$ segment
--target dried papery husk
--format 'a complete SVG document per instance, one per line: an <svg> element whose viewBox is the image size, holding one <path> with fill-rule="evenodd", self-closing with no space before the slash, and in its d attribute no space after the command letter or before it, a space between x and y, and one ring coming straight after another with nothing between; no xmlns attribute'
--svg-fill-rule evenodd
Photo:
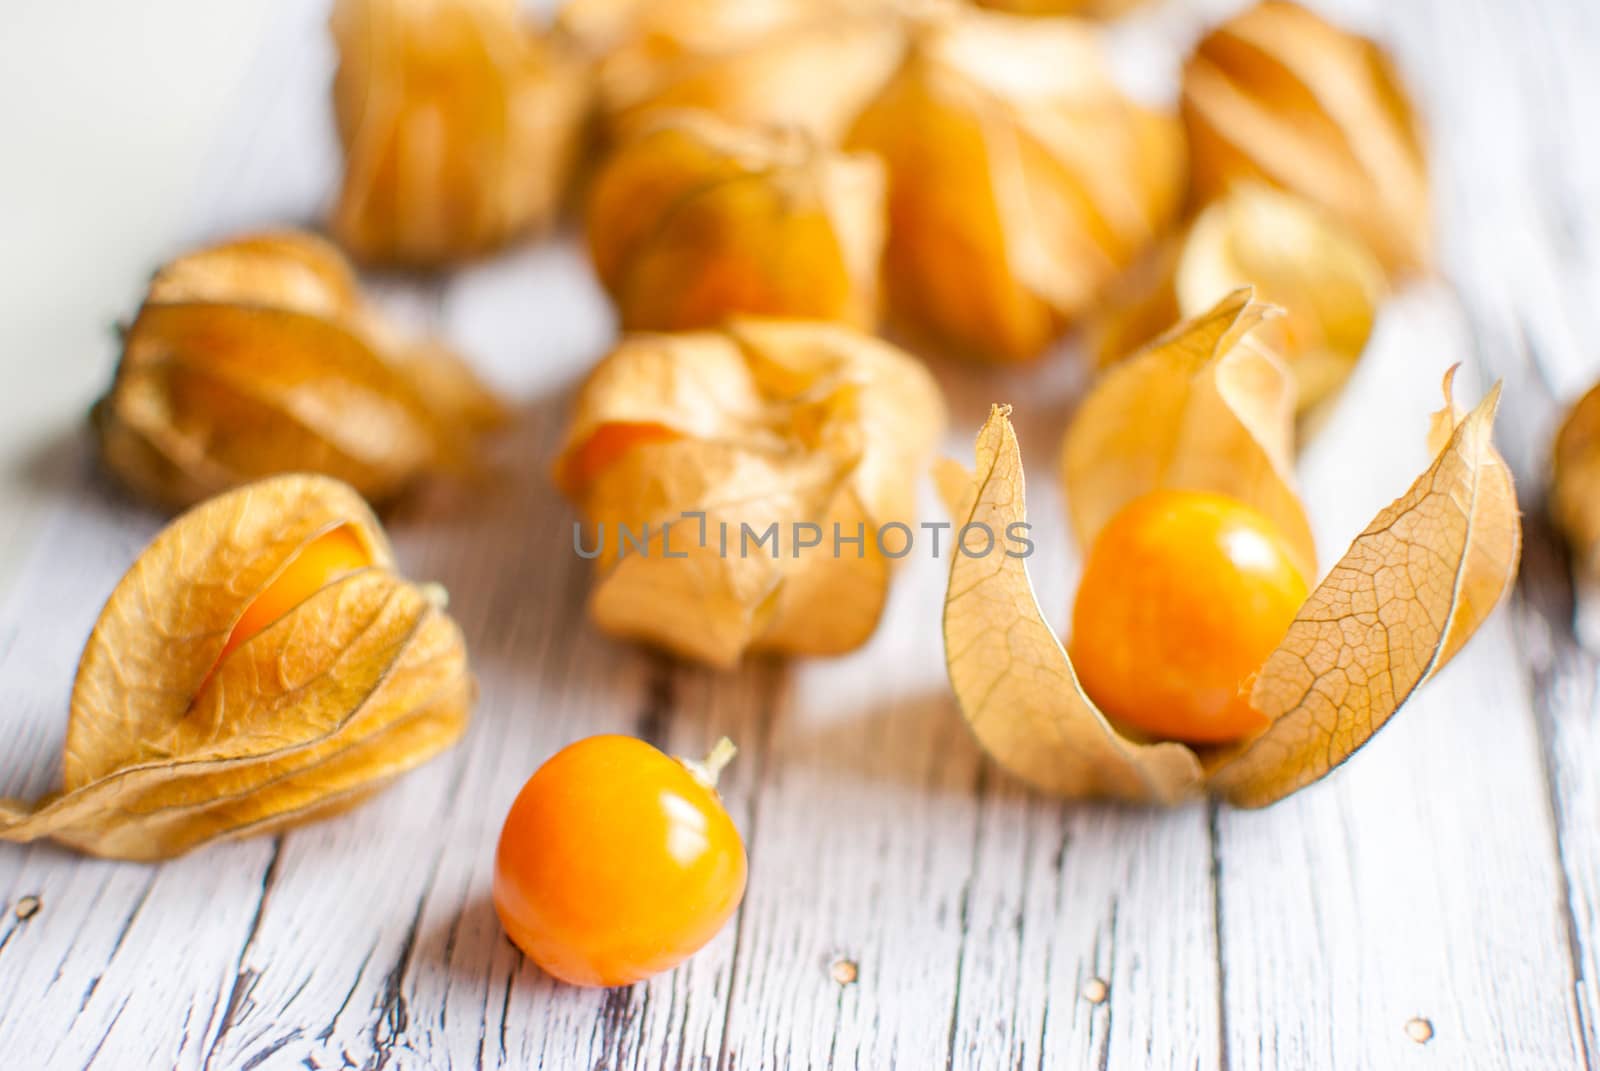
<svg viewBox="0 0 1600 1071"><path fill-rule="evenodd" d="M436 339L412 337L395 327L363 297L357 277L339 250L324 239L301 231L281 230L252 233L192 251L163 266L152 279L145 301L154 304L233 304L283 309L323 317L359 335L422 394L439 417L463 430L486 431L502 426L510 416L505 404L482 382L460 356Z"/></svg>
<svg viewBox="0 0 1600 1071"><path fill-rule="evenodd" d="M827 150L801 131L734 127L703 113L671 113L617 149L596 176L587 211L588 242L598 274L615 299L626 329L675 330L714 326L737 313L835 320L870 330L878 319L878 280L884 237L884 180L881 163L870 156Z"/></svg>
<svg viewBox="0 0 1600 1071"><path fill-rule="evenodd" d="M1204 209L1167 253L1099 323L1092 345L1102 365L1117 361L1180 320L1200 315L1235 288L1251 285L1259 299L1279 307L1284 314L1261 324L1254 336L1283 359L1295 381L1297 409L1303 412L1337 392L1352 373L1369 339L1387 284L1382 266L1358 238L1314 206L1293 195L1256 183L1244 182Z"/></svg>
<svg viewBox="0 0 1600 1071"><path fill-rule="evenodd" d="M964 716L983 748L1010 772L1045 792L1071 797L1097 797L1175 803L1197 792L1203 779L1199 759L1188 747L1177 743L1140 743L1121 736L1084 692L1064 648L1039 609L1023 559L999 553L975 558L953 553L943 619L943 634L950 679ZM973 472L948 459L939 469L939 483L957 529L976 523L998 533L1026 520L1023 473L1008 406L995 406L978 439Z"/></svg>
<svg viewBox="0 0 1600 1071"><path fill-rule="evenodd" d="M364 261L418 267L438 266L484 253L518 235L548 224L557 212L581 146L590 94L587 67L560 43L523 25L513 0L337 0L330 25L340 58L332 92L345 162L344 179L330 225L341 244Z"/></svg>
<svg viewBox="0 0 1600 1071"><path fill-rule="evenodd" d="M1035 356L1101 297L1105 289L1169 225L1180 199L1183 175L1182 134L1176 119L1132 102L1114 85L1093 26L1076 20L1031 18L935 5L909 19L911 45L894 78L857 121L846 144L880 154L888 165L890 226L885 268L890 309L908 326L968 355L995 361L1019 361Z"/></svg>
<svg viewBox="0 0 1600 1071"><path fill-rule="evenodd" d="M1189 138L1193 192L1202 201L1214 198L1241 180L1258 180L1286 189L1321 207L1362 238L1392 274L1428 269L1431 259L1431 203L1423 135L1412 105L1389 59L1373 42L1335 27L1300 6L1281 0L1266 0L1217 27L1200 42L1183 71L1182 110Z"/></svg>
<svg viewBox="0 0 1600 1071"><path fill-rule="evenodd" d="M1245 287L1230 294L1200 316L1177 327L1143 351L1106 371L1079 407L1062 443L1060 466L1073 533L1080 547L1089 548L1100 529L1130 501L1161 487L1221 492L1254 508L1274 522L1302 576L1316 576L1316 554L1310 524L1293 484L1293 423L1295 390L1286 366L1258 338L1278 314L1275 308L1252 300L1251 291Z"/></svg>
<svg viewBox="0 0 1600 1071"><path fill-rule="evenodd" d="M1450 400L1447 376L1445 409L1435 416L1429 437L1435 458L1406 493L1378 515L1310 594L1279 646L1256 674L1249 701L1270 720L1266 729L1241 745L1197 751L1176 742L1143 742L1121 734L1084 692L1063 646L1039 609L1022 557L953 555L943 625L950 679L964 715L985 750L1005 768L1045 792L1075 798L1098 796L1168 804L1208 791L1246 808L1267 805L1324 776L1366 742L1423 682L1448 663L1500 599L1514 576L1520 529L1509 472L1489 441L1499 387L1465 415ZM1006 407L996 407L978 439L976 471L944 461L939 482L958 526L976 522L999 532L1026 519L1021 459Z"/></svg>
<svg viewBox="0 0 1600 1071"><path fill-rule="evenodd" d="M21 842L47 836L89 854L128 859L161 859L212 841L290 826L353 804L453 743L465 728L474 694L462 636L431 593L397 575L388 540L356 491L330 478L278 476L213 499L178 518L144 551L110 596L82 655L72 696L63 760L63 789L34 805L0 800L0 838ZM224 655L224 647L246 608L317 538L343 526L354 533L372 564L334 580Z"/></svg>
<svg viewBox="0 0 1600 1071"><path fill-rule="evenodd" d="M632 335L596 367L579 394L555 469L556 480L601 540L590 613L602 630L662 647L688 658L728 667L749 650L831 655L859 647L877 627L895 561L874 538L880 525L913 524L916 482L944 423L944 406L937 386L919 362L889 344L841 326L817 322L739 318L720 331ZM818 525L823 545L797 554L791 538L795 523ZM779 525L778 556L742 541L742 524L757 534ZM649 524L647 551L623 550L618 523L636 533ZM864 530L864 545L834 554L834 524L847 539ZM704 513L704 521L683 518L685 512ZM891 536L889 551L899 551L901 540Z"/></svg>
<svg viewBox="0 0 1600 1071"><path fill-rule="evenodd" d="M1112 18L1123 14L1143 4L1147 0L975 0L980 6L1021 15L1064 15L1097 18Z"/></svg>
<svg viewBox="0 0 1600 1071"><path fill-rule="evenodd" d="M1575 567L1587 588L1600 587L1600 384L1576 401L1563 421L1555 439L1550 500L1551 515L1571 546Z"/></svg>
<svg viewBox="0 0 1600 1071"><path fill-rule="evenodd" d="M702 109L737 124L790 126L802 129L823 144L836 144L853 119L888 78L903 49L904 31L889 5L848 0L569 0L558 14L558 26L585 51L600 56L596 87L610 138L624 139L664 111Z"/></svg>
<svg viewBox="0 0 1600 1071"><path fill-rule="evenodd" d="M1249 699L1272 723L1261 735L1215 764L1210 774L1211 789L1239 806L1267 805L1327 774L1381 728L1413 692L1456 655L1513 583L1520 554L1521 528L1511 473L1490 440L1501 388L1497 384L1472 411L1464 413L1452 399L1453 368L1444 381L1445 407L1434 417L1428 440L1436 459L1403 495L1377 515L1310 596L1276 652L1263 663Z"/></svg>
<svg viewBox="0 0 1600 1071"><path fill-rule="evenodd" d="M181 256L156 273L138 317L127 331L114 383L94 411L102 457L109 468L137 493L171 508L186 506L250 481L278 473L315 471L343 479L376 503L391 498L428 471L467 468L476 437L503 422L507 411L460 358L435 341L406 339L364 302L348 265L331 245L309 235L286 231L247 236Z"/></svg>
<svg viewBox="0 0 1600 1071"><path fill-rule="evenodd" d="M1082 344L1097 369L1103 369L1135 353L1182 320L1173 281L1185 231L1166 237L1146 252L1108 291L1104 302L1086 323Z"/></svg>

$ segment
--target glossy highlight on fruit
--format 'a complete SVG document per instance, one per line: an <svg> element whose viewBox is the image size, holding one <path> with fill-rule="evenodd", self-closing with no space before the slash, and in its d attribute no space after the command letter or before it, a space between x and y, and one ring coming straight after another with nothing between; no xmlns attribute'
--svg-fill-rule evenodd
<svg viewBox="0 0 1600 1071"><path fill-rule="evenodd" d="M1131 501L1100 531L1089 553L1074 608L1070 655L1085 691L1113 719L1153 737L1197 743L1218 743L1241 739L1265 727L1265 718L1249 704L1247 682L1279 643L1308 595L1307 583L1268 517L1228 496L1205 492L1158 490Z"/></svg>
<svg viewBox="0 0 1600 1071"><path fill-rule="evenodd" d="M714 788L716 772L732 757L733 746L724 739L702 765L671 758L643 741L620 735L600 735L578 741L552 756L525 784L508 813L497 849L493 887L494 908L512 941L547 973L574 986L624 986L674 967L708 943L737 908L745 888L747 865L743 842Z"/></svg>

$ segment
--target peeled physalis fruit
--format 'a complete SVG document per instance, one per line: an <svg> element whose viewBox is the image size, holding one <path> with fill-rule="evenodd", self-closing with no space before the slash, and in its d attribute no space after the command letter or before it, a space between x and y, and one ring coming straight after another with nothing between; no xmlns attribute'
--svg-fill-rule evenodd
<svg viewBox="0 0 1600 1071"><path fill-rule="evenodd" d="M1309 589L1268 518L1224 494L1158 489L1132 501L1105 525L1089 551L1075 601L1069 650L1084 690L1116 722L1153 737L1199 743L1225 743L1265 729L1265 721L1239 689L1280 642Z"/></svg>
<svg viewBox="0 0 1600 1071"><path fill-rule="evenodd" d="M735 751L725 738L703 764L671 758L645 742L625 736L600 735L572 743L541 766L521 789L505 820L495 858L493 897L496 911L511 941L549 975L576 986L625 986L675 967L711 940L737 908L745 891L747 862L742 840L715 790L717 775Z"/></svg>
<svg viewBox="0 0 1600 1071"><path fill-rule="evenodd" d="M345 162L343 183L330 226L340 242L361 260L418 267L435 266L480 254L553 219L580 148L589 92L585 67L558 45L522 25L514 0L337 0L330 25L340 58L332 93Z"/></svg>
<svg viewBox="0 0 1600 1071"><path fill-rule="evenodd" d="M587 52L600 56L596 88L611 137L624 138L665 111L689 108L710 112L736 124L796 126L823 144L834 144L895 66L902 46L902 30L887 5L846 0L567 0L558 14L558 26Z"/></svg>
<svg viewBox="0 0 1600 1071"><path fill-rule="evenodd" d="M1426 269L1431 258L1431 208L1423 137L1411 104L1387 56L1371 41L1335 28L1307 10L1285 0L1265 0L1217 27L1200 42L1183 71L1182 109L1190 143L1192 186L1201 201L1215 197L1242 179L1262 181L1288 190L1319 206L1360 236L1393 274Z"/></svg>
<svg viewBox="0 0 1600 1071"><path fill-rule="evenodd" d="M736 319L722 331L627 337L591 374L578 396L555 468L556 482L582 512L588 531L575 531L575 550L595 559L598 579L589 608L599 627L610 633L642 640L714 665L732 665L748 650L827 655L852 650L870 637L882 610L894 561L906 553L906 537L892 529L913 524L917 480L944 424L944 407L938 388L920 362L889 344L841 326L809 321Z"/></svg>
<svg viewBox="0 0 1600 1071"><path fill-rule="evenodd" d="M600 170L591 193L587 215L589 245L599 277L616 300L625 328L675 330L717 325L734 313L837 320L870 330L877 321L878 279L884 232L884 181L881 165L871 157L825 149L799 131L737 128L702 113L670 113L616 150Z"/></svg>
<svg viewBox="0 0 1600 1071"><path fill-rule="evenodd" d="M103 461L119 478L139 494L170 507L181 507L264 476L288 472L319 472L345 480L373 502L388 500L429 470L466 468L476 436L504 419L504 409L461 360L436 342L405 340L364 303L348 265L332 246L307 234L278 232L252 235L192 252L166 265L155 276L137 318L127 331L115 381L94 412Z"/></svg>
<svg viewBox="0 0 1600 1071"><path fill-rule="evenodd" d="M1182 136L1175 119L1139 106L1123 96L1111 79L1093 28L1076 20L1031 18L935 6L910 22L910 48L892 81L859 118L846 144L881 154L888 167L890 228L885 267L890 308L901 321L971 355L997 362L1032 358L1082 314L1172 219L1182 191Z"/></svg>
<svg viewBox="0 0 1600 1071"><path fill-rule="evenodd" d="M1203 210L1178 241L1174 253L1153 268L1144 290L1112 311L1100 328L1097 348L1103 364L1119 359L1181 319L1200 315L1236 288L1252 285L1258 298L1281 308L1282 314L1260 325L1255 336L1284 360L1296 384L1297 409L1303 411L1339 390L1354 369L1371 334L1386 286L1383 268L1360 240L1321 210L1291 194L1252 182L1242 182Z"/></svg>
<svg viewBox="0 0 1600 1071"><path fill-rule="evenodd" d="M277 830L336 812L365 798L452 744L464 730L475 691L462 638L435 588L416 586L395 573L392 551L378 523L353 488L320 476L283 476L227 493L180 516L152 542L113 591L83 652L73 690L63 760L64 789L34 805L0 800L0 838L21 842L47 836L88 854L125 859L165 859L211 841Z"/></svg>
<svg viewBox="0 0 1600 1071"><path fill-rule="evenodd" d="M1124 735L1089 695L1089 668L1079 669L1042 616L1022 557L952 555L943 633L950 678L963 714L985 750L1007 769L1043 790L1069 797L1101 796L1172 803L1208 790L1240 806L1265 806L1322 777L1365 743L1415 690L1453 658L1506 591L1514 573L1521 531L1509 472L1489 441L1498 387L1468 414L1454 407L1445 378L1446 407L1434 417L1429 437L1435 459L1402 496L1378 515L1295 611L1277 643L1244 678L1240 696L1260 718L1243 740L1199 752L1169 738ZM1251 463L1236 439L1241 418L1217 409L1216 384L1226 380L1234 414L1248 410L1249 380L1226 367L1228 331L1217 331L1216 318L1235 323L1248 308L1235 298L1149 353L1170 359L1171 387L1150 367L1139 373L1155 407L1172 423L1233 422L1213 443L1200 435L1176 441L1195 456L1174 468L1174 438L1158 434L1162 420L1135 414L1140 394L1109 379L1094 391L1075 423L1121 420L1120 435L1108 424L1066 451L1081 462L1087 442L1097 442L1124 493L1080 483L1092 467L1067 471L1067 498L1088 497L1093 506L1073 519L1091 547L1124 510L1138 510L1152 493L1197 492L1221 495L1250 509L1250 528L1273 536L1263 616L1276 615L1293 590L1289 574L1316 575L1299 564L1303 551L1275 512L1282 507L1275 478L1254 481L1231 474L1228 462ZM1005 407L996 407L978 438L975 472L946 461L939 478L958 527L973 523L999 532L1026 519L1020 452ZM1283 625L1261 620L1236 633L1242 648ZM1157 660L1167 641L1152 635L1145 667L1152 676L1164 672Z"/></svg>
<svg viewBox="0 0 1600 1071"><path fill-rule="evenodd" d="M1597 385L1575 403L1561 426L1555 441L1551 495L1551 513L1573 549L1575 564L1588 583L1600 582L1600 385Z"/></svg>

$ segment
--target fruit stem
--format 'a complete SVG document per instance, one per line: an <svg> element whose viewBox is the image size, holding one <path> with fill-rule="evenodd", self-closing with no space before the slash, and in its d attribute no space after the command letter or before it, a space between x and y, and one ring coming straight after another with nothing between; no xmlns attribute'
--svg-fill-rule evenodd
<svg viewBox="0 0 1600 1071"><path fill-rule="evenodd" d="M442 611L448 608L449 602L449 594L443 585L437 582L426 582L418 586L419 590L424 599L436 608Z"/></svg>
<svg viewBox="0 0 1600 1071"><path fill-rule="evenodd" d="M729 738L721 737L704 760L699 761L678 757L678 761L690 772L693 777L708 789L714 792L720 773L736 754L737 749Z"/></svg>
<svg viewBox="0 0 1600 1071"><path fill-rule="evenodd" d="M737 754L737 748L729 738L725 736L718 740L701 764L710 783L714 786L719 778L721 772Z"/></svg>

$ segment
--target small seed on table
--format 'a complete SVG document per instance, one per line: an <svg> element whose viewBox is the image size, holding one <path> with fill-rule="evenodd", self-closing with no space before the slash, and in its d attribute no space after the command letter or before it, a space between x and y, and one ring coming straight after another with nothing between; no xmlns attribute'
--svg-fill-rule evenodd
<svg viewBox="0 0 1600 1071"><path fill-rule="evenodd" d="M1108 985L1102 978L1094 977L1085 982L1081 990L1081 994L1085 1000L1096 1005L1104 1003L1108 996Z"/></svg>
<svg viewBox="0 0 1600 1071"><path fill-rule="evenodd" d="M1434 1033L1433 1026L1430 1020L1420 1017L1409 1019L1405 1026L1405 1030L1409 1038L1419 1044L1425 1044L1432 1038Z"/></svg>
<svg viewBox="0 0 1600 1071"><path fill-rule="evenodd" d="M15 913L18 919L23 920L29 919L39 911L41 904L39 897L32 895L27 895L18 900L15 906Z"/></svg>
<svg viewBox="0 0 1600 1071"><path fill-rule="evenodd" d="M831 965L830 972L834 980L841 985L850 985L857 981L859 972L857 962L846 958L840 958Z"/></svg>

